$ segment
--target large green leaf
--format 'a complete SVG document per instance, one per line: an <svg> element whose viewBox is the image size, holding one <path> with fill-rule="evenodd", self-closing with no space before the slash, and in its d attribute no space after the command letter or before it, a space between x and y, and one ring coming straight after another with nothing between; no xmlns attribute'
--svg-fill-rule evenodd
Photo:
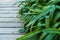
<svg viewBox="0 0 60 40"><path fill-rule="evenodd" d="M60 12L57 12L59 13L55 13L57 14L54 19L54 23L55 22L60 18Z"/></svg>
<svg viewBox="0 0 60 40"><path fill-rule="evenodd" d="M49 34L46 36L45 36L44 40L53 40L53 37L57 34L51 33Z"/></svg>
<svg viewBox="0 0 60 40"><path fill-rule="evenodd" d="M50 5L53 5L59 2L60 2L60 0L51 0L46 4Z"/></svg>
<svg viewBox="0 0 60 40"><path fill-rule="evenodd" d="M49 16L46 16L45 19L45 27L48 28L49 28Z"/></svg>
<svg viewBox="0 0 60 40"><path fill-rule="evenodd" d="M17 39L18 40L24 40L28 39L37 34L41 32L40 30L36 30L38 31L31 32L27 34L26 34L23 36Z"/></svg>
<svg viewBox="0 0 60 40"><path fill-rule="evenodd" d="M58 28L58 27L60 24L60 22L58 22L54 24L52 28Z"/></svg>
<svg viewBox="0 0 60 40"><path fill-rule="evenodd" d="M43 32L40 37L39 40L43 40L48 33Z"/></svg>
<svg viewBox="0 0 60 40"><path fill-rule="evenodd" d="M60 29L56 29L50 28L52 29L44 29L43 32L50 33L60 34Z"/></svg>
<svg viewBox="0 0 60 40"><path fill-rule="evenodd" d="M52 6L48 6L48 8L46 9L36 17L33 21L29 22L30 23L25 26L27 27L34 23L40 18L45 15L48 14L49 11L56 8L55 7L53 4Z"/></svg>
<svg viewBox="0 0 60 40"><path fill-rule="evenodd" d="M60 6L56 5L56 8L60 10Z"/></svg>

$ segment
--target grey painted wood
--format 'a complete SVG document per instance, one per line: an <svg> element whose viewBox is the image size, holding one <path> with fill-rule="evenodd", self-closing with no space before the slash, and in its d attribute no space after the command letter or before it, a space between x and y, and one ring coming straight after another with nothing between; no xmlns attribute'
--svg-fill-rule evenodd
<svg viewBox="0 0 60 40"><path fill-rule="evenodd" d="M24 36L22 35L0 35L0 40L15 40L19 37Z"/></svg>
<svg viewBox="0 0 60 40"><path fill-rule="evenodd" d="M7 10L8 11L7 9L19 9L19 7L13 8L15 7L7 8L3 7L5 8L0 8L0 10L3 9L3 10Z"/></svg>
<svg viewBox="0 0 60 40"><path fill-rule="evenodd" d="M17 15L19 14L0 14L0 19L2 17L3 18L7 17L10 18L14 18L12 17L17 18Z"/></svg>
<svg viewBox="0 0 60 40"><path fill-rule="evenodd" d="M21 22L23 21L19 19L21 18L0 18L0 23L3 22Z"/></svg>
<svg viewBox="0 0 60 40"><path fill-rule="evenodd" d="M14 7L18 7L18 5L13 5L3 4L5 5L0 5L0 8L4 8L5 6L5 8Z"/></svg>
<svg viewBox="0 0 60 40"><path fill-rule="evenodd" d="M12 3L8 4L10 3L6 4L8 3L2 3L4 4L0 4L0 8L11 8L12 7L17 8L20 3L10 4ZM19 6L22 7L22 5ZM25 3L24 2L24 4L25 4Z"/></svg>
<svg viewBox="0 0 60 40"><path fill-rule="evenodd" d="M0 11L0 15L1 14L9 13L7 14L12 13L10 14L14 13L15 14L19 11Z"/></svg>
<svg viewBox="0 0 60 40"><path fill-rule="evenodd" d="M22 7L21 5L19 9L18 4L13 5L13 3L1 3L0 1L0 40L15 40L19 37L23 36L24 33L20 33L17 31L24 27L24 25L22 21L22 19L21 21L19 17L21 16L17 17L18 13L18 10ZM19 0L22 1L24 0Z"/></svg>
<svg viewBox="0 0 60 40"><path fill-rule="evenodd" d="M5 27L3 28L8 27L17 27L15 28L19 27L23 27L24 26L23 23L0 23L0 27Z"/></svg>
<svg viewBox="0 0 60 40"><path fill-rule="evenodd" d="M4 5L0 6L0 8L18 8L18 5L10 6L6 5L8 6L2 6Z"/></svg>
<svg viewBox="0 0 60 40"><path fill-rule="evenodd" d="M12 7L14 8L0 8L0 11L18 11L18 9L21 9L16 7L17 8Z"/></svg>
<svg viewBox="0 0 60 40"><path fill-rule="evenodd" d="M8 34L6 35L11 34L13 35L14 34L22 34L17 31L21 29L22 28L0 28L0 34L5 35L3 34Z"/></svg>

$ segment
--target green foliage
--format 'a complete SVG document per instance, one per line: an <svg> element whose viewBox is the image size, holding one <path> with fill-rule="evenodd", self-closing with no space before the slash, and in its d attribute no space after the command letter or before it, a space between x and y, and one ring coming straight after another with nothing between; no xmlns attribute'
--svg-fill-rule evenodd
<svg viewBox="0 0 60 40"><path fill-rule="evenodd" d="M60 40L60 3L59 5L60 1L60 0L27 0L24 2L20 2L19 6L22 5L23 7L19 10L18 14L21 15L20 19L23 20L24 24L24 26L23 30L19 30L19 32L23 32L27 33L23 36L16 39L19 40Z"/></svg>

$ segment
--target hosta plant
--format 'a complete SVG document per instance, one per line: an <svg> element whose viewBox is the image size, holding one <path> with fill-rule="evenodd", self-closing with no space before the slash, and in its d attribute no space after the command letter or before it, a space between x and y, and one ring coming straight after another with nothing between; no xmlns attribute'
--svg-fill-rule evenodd
<svg viewBox="0 0 60 40"><path fill-rule="evenodd" d="M17 38L17 40L60 40L60 0L26 0L23 2L24 1L20 2L22 1L17 2L20 3L19 6L19 8L22 4L23 8L22 6L21 9L20 8L18 14L21 15L20 19L23 20L24 26L24 28L18 31L21 32L25 32L24 36Z"/></svg>

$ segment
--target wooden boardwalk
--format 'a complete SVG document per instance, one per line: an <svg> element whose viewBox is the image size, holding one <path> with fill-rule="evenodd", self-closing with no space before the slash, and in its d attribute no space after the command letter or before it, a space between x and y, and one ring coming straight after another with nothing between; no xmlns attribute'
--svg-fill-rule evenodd
<svg viewBox="0 0 60 40"><path fill-rule="evenodd" d="M23 26L22 28L23 24L19 17L17 19L17 15L19 14L17 14L19 7L18 9L17 5L11 6L14 4L10 3L1 3L0 6L0 40L16 40L16 38L23 36L23 34L18 32L19 29L23 28Z"/></svg>

